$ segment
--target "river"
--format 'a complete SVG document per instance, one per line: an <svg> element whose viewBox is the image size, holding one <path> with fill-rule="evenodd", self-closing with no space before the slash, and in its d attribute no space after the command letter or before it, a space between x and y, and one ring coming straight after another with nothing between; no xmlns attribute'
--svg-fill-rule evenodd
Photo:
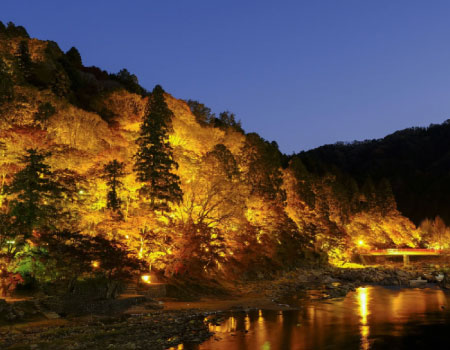
<svg viewBox="0 0 450 350"><path fill-rule="evenodd" d="M448 308L450 297L438 288L412 289L388 288L372 286L358 288L355 292L349 293L345 298L322 301L291 299L290 303L297 303L299 310L280 311L260 310L231 314L219 326L211 326L214 336L201 345L180 345L177 349L220 350L288 350L342 349L347 350L390 349L450 349L450 312Z"/></svg>

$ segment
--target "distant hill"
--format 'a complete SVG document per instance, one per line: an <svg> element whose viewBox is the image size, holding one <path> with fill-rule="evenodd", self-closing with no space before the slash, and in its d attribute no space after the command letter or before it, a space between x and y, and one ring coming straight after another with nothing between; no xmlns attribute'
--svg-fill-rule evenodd
<svg viewBox="0 0 450 350"><path fill-rule="evenodd" d="M428 127L414 127L399 131L380 139L349 143L338 143L319 147L315 149L297 154L309 171L318 174L329 172L342 171L353 177L361 187L369 177L376 182L384 178L390 181L400 211L406 216L413 220L416 224L426 218L433 218L438 214L449 224L450 218L450 119L439 125L432 124Z"/></svg>

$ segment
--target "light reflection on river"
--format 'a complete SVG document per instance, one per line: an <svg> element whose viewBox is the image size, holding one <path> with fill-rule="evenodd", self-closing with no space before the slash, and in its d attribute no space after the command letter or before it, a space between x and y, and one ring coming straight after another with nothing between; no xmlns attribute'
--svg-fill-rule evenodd
<svg viewBox="0 0 450 350"><path fill-rule="evenodd" d="M300 310L282 311L257 310L246 313L235 313L229 317L219 326L211 326L211 330L217 334L199 346L186 345L178 348L186 350L192 349L205 350L278 350L343 349L347 350L390 349L425 349L438 348L439 342L444 341L448 344L444 348L450 348L450 314L447 308L449 297L438 289L391 289L371 286L358 288L355 292L349 293L345 298L326 301L299 301Z"/></svg>

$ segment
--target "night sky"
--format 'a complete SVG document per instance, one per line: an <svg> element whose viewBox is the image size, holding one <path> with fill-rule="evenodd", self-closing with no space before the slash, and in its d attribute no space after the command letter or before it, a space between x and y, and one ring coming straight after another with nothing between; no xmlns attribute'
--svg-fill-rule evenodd
<svg viewBox="0 0 450 350"><path fill-rule="evenodd" d="M268 140L276 140L282 151L289 153L312 148L328 143L378 138L399 129L442 122L450 117L450 1L380 0L241 1L227 0L154 0L83 0L73 1L51 0L0 0L0 20L24 26L32 37L56 41L65 52L74 45L80 52L85 65L94 65L113 73L125 68L138 76L141 85L150 90L158 83L177 98L200 100L217 113L228 109L237 115L247 132L255 131Z"/></svg>

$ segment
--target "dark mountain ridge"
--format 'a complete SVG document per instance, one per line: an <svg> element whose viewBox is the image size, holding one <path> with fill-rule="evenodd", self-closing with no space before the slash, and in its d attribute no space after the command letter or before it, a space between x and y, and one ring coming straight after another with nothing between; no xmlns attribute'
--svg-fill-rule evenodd
<svg viewBox="0 0 450 350"><path fill-rule="evenodd" d="M310 172L320 174L341 171L354 178L361 187L369 178L376 182L386 178L390 181L399 209L403 214L413 220L416 224L426 218L433 218L438 215L442 217L446 223L450 223L450 203L448 199L450 194L450 119L440 124L432 124L428 127L413 127L395 132L381 139L325 145L309 151L302 152L294 156L300 158Z"/></svg>

